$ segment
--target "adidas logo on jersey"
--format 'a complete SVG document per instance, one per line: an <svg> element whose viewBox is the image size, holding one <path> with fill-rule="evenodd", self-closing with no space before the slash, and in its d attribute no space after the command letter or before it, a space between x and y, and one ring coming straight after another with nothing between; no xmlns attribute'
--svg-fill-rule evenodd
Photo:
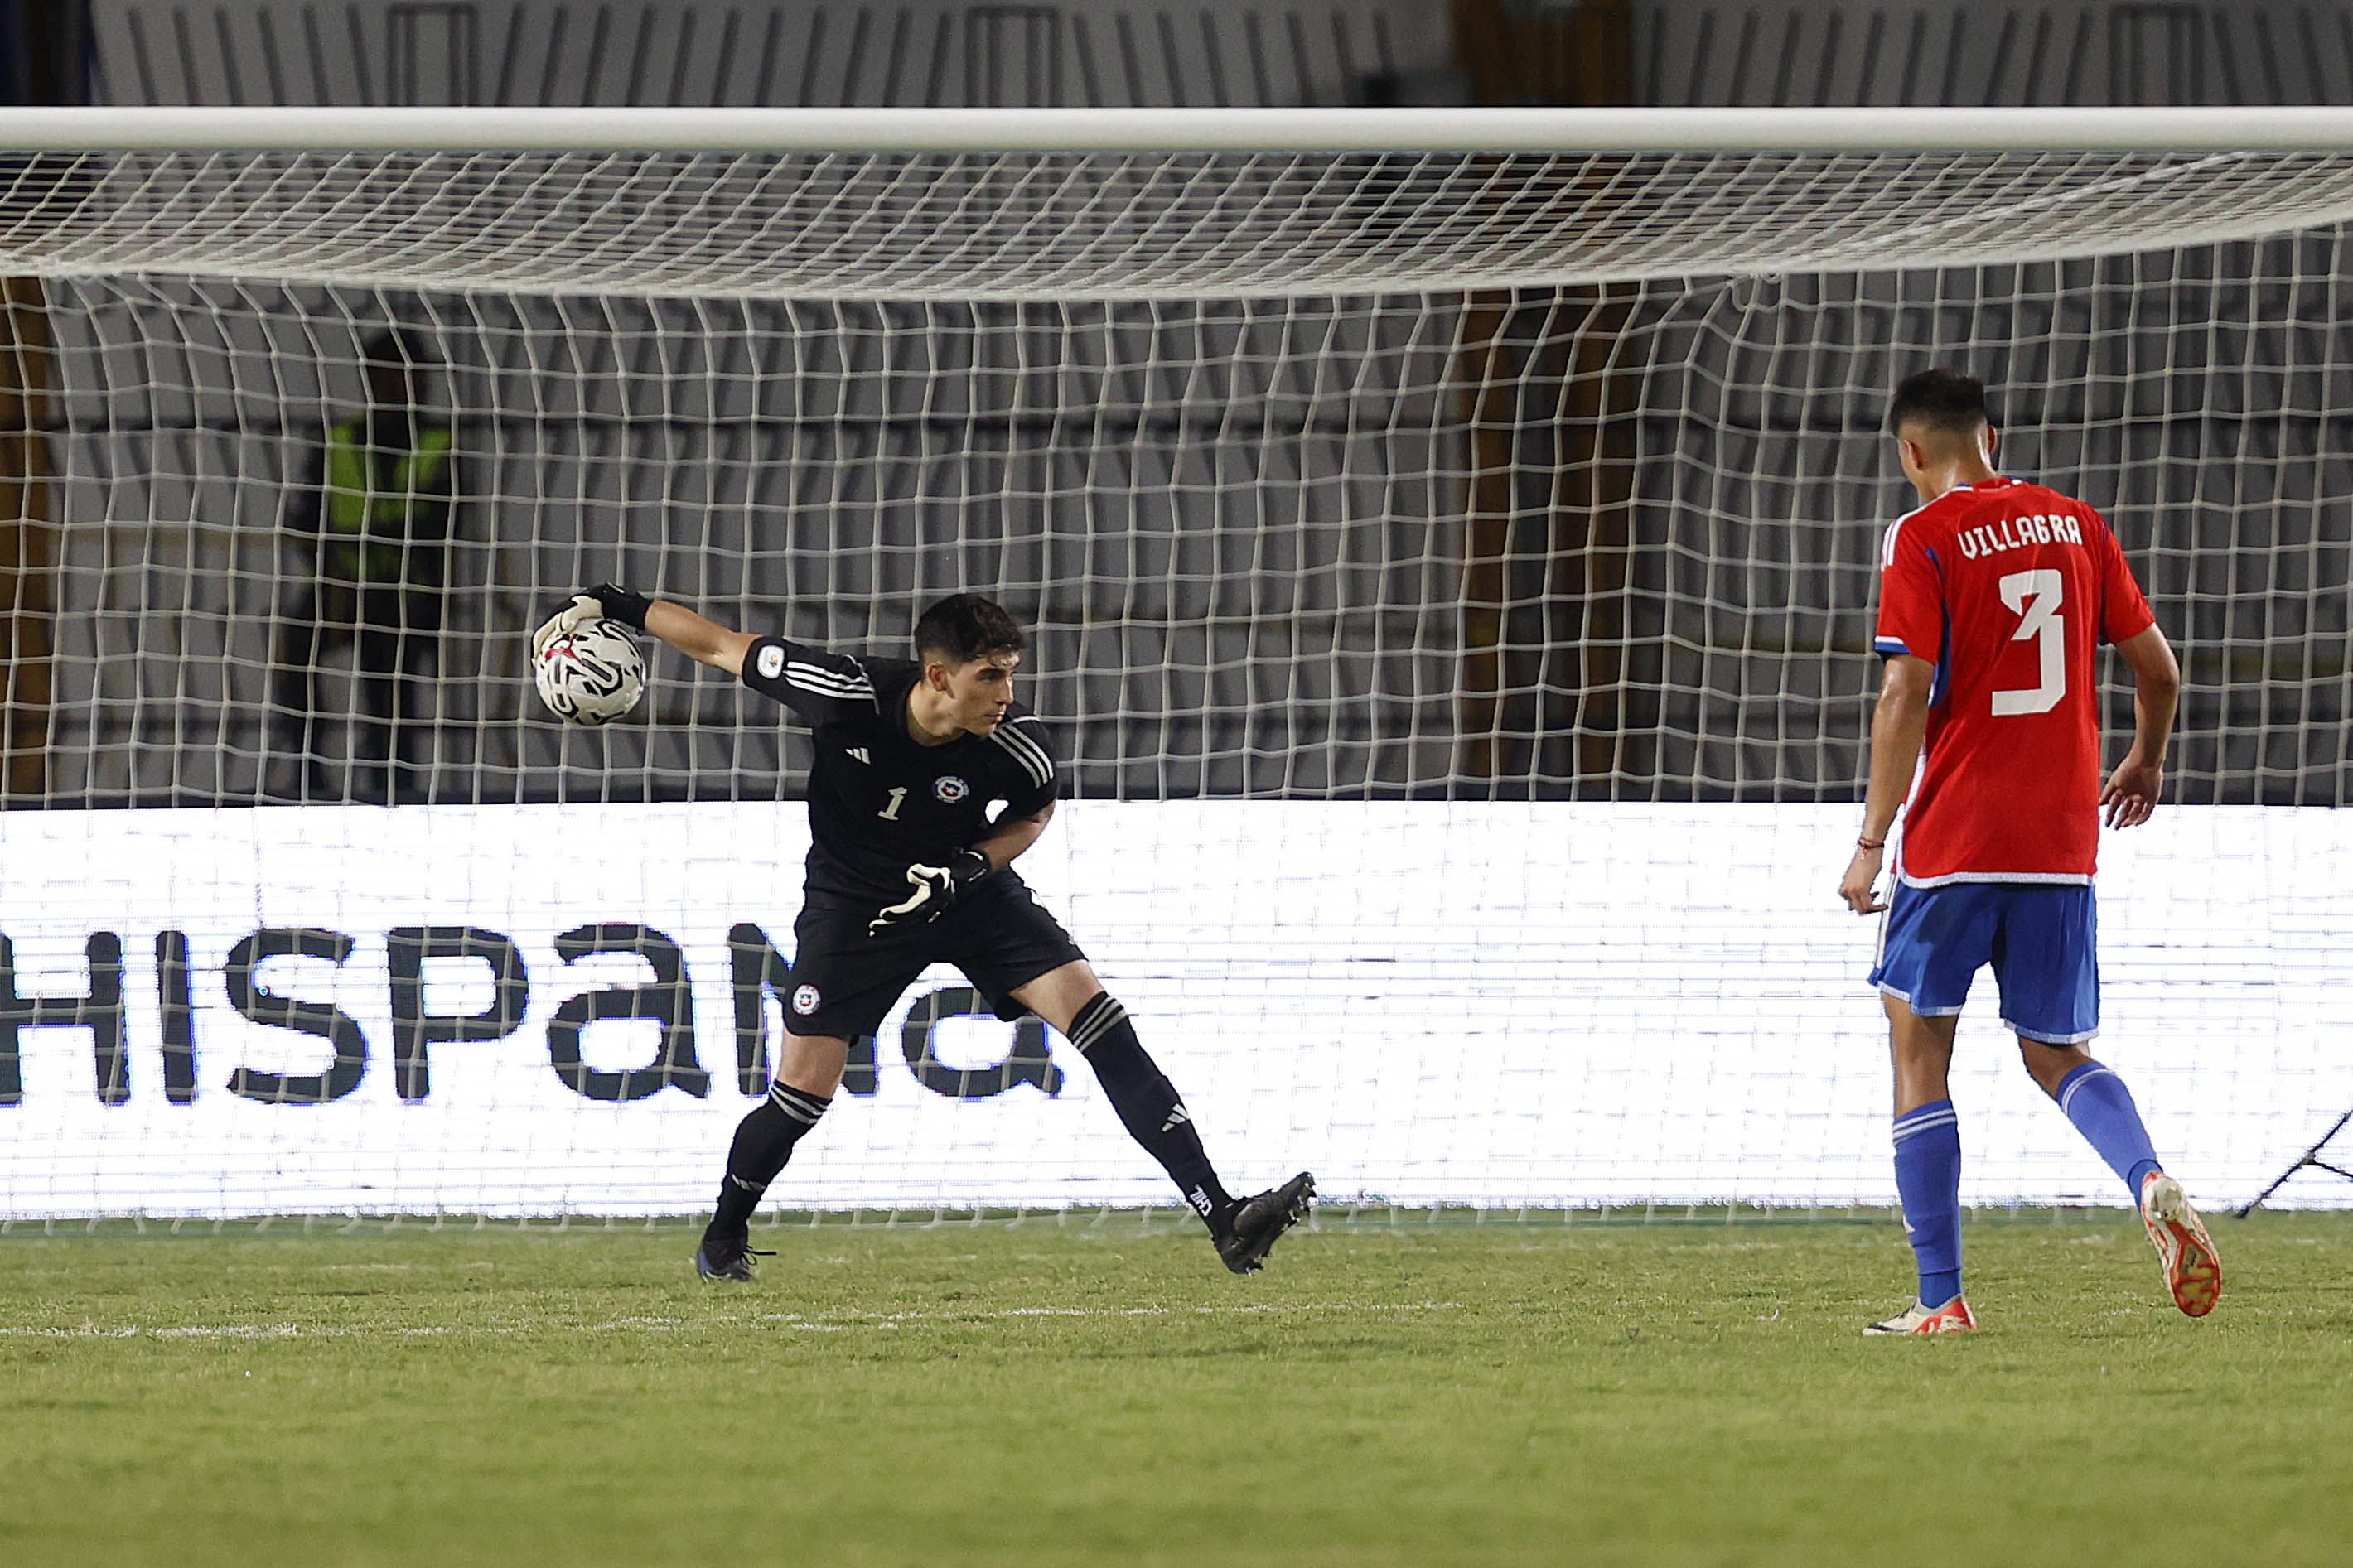
<svg viewBox="0 0 2353 1568"><path fill-rule="evenodd" d="M1176 1127L1189 1122L1189 1114L1182 1104L1178 1103L1174 1108L1160 1130L1164 1133L1171 1131Z"/></svg>
<svg viewBox="0 0 2353 1568"><path fill-rule="evenodd" d="M861 747L846 748L847 754L862 763L871 765L871 756L867 748Z"/></svg>

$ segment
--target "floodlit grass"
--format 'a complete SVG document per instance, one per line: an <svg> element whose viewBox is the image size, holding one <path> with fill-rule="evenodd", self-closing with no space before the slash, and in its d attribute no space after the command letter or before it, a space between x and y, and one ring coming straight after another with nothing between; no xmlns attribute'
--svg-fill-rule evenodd
<svg viewBox="0 0 2353 1568"><path fill-rule="evenodd" d="M691 1229L0 1237L0 1563L766 1563L831 1564L2030 1563L2343 1563L2353 1549L2352 1215L2216 1221L2229 1286L2216 1316L2193 1324L2169 1308L2137 1225L2122 1215L1972 1221L1970 1292L1989 1331L1951 1341L1865 1342L1855 1331L1905 1298L1909 1258L1894 1223L1330 1226L1288 1238L1263 1276L1232 1279L1194 1235L1133 1223L771 1230L762 1285L715 1290L687 1275Z"/></svg>

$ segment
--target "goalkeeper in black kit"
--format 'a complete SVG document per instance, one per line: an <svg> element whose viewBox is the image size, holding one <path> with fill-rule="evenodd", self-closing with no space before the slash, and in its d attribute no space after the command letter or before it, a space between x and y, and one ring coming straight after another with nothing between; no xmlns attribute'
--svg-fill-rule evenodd
<svg viewBox="0 0 2353 1568"><path fill-rule="evenodd" d="M1003 607L977 595L957 594L926 609L914 629L917 659L858 658L725 628L680 605L605 584L580 595L539 630L535 647L594 616L617 620L786 705L815 730L816 757L807 788L811 838L780 1065L766 1099L742 1121L733 1137L715 1211L694 1258L704 1279L750 1281L749 1219L797 1143L827 1111L844 1071L850 1040L871 1034L913 982L934 961L957 966L1005 1019L1035 1013L1082 1051L1130 1134L1164 1168L1208 1227L1221 1260L1237 1274L1254 1271L1279 1237L1304 1218L1315 1186L1305 1172L1273 1190L1237 1200L1223 1188L1185 1107L1075 943L1010 867L1044 832L1054 812L1058 773L1045 727L1013 698L1025 635Z"/></svg>

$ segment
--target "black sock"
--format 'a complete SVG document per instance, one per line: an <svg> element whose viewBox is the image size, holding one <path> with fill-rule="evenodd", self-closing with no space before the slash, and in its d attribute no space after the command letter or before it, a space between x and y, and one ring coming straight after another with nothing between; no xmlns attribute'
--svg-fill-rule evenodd
<svg viewBox="0 0 2353 1568"><path fill-rule="evenodd" d="M735 1131L711 1230L723 1235L744 1233L762 1194L788 1161L793 1147L813 1126L829 1106L831 1100L777 1083L772 1085L765 1099L743 1119Z"/></svg>
<svg viewBox="0 0 2353 1568"><path fill-rule="evenodd" d="M1069 1037L1091 1065L1118 1115L1137 1143L1164 1167L1191 1206L1207 1221L1212 1221L1233 1203L1219 1180L1177 1093L1144 1048L1122 1005L1107 994L1098 994L1077 1012Z"/></svg>

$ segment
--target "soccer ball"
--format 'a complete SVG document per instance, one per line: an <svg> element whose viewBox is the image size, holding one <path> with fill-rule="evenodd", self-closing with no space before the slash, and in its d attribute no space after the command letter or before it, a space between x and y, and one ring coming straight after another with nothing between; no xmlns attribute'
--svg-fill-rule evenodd
<svg viewBox="0 0 2353 1568"><path fill-rule="evenodd" d="M645 665L641 651L626 628L608 618L593 618L554 638L534 659L534 679L541 699L553 712L568 721L587 725L604 725L629 712L638 703L644 689Z"/></svg>

